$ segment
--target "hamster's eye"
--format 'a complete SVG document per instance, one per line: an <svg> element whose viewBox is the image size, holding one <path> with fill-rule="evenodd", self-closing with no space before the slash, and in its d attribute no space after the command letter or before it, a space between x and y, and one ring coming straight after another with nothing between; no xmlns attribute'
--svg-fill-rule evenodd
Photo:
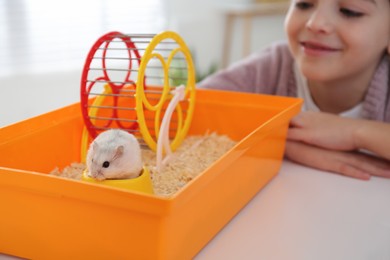
<svg viewBox="0 0 390 260"><path fill-rule="evenodd" d="M102 165L103 168L108 168L110 164L108 161L104 161Z"/></svg>

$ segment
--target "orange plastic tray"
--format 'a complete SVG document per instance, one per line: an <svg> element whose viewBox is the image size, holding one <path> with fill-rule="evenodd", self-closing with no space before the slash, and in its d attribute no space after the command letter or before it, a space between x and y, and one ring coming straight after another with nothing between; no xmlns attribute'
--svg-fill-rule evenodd
<svg viewBox="0 0 390 260"><path fill-rule="evenodd" d="M76 104L0 129L0 203L1 207L0 222L0 252L30 259L189 259L195 256L253 196L278 173L282 160L289 120L300 111L301 100L294 98L205 90L197 90L196 106L189 135L203 134L207 131L216 131L220 134L227 134L238 143L220 159L172 197L166 198L107 187L75 180L70 180L45 174L57 167L64 167L80 159L80 145L83 123L80 111L80 105Z"/></svg>

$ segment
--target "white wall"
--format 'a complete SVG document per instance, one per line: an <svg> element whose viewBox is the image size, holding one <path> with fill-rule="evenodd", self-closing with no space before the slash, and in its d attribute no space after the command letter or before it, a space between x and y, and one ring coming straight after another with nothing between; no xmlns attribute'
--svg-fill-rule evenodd
<svg viewBox="0 0 390 260"><path fill-rule="evenodd" d="M68 71L34 74L16 75L4 77L0 77L0 127L14 123L64 106L79 101L79 85L83 63L72 71ZM168 17L167 29L173 30L179 33L184 39L191 50L201 71L206 70L212 63L221 61L224 23L223 9L229 4L233 4L249 2L248 0L232 0L228 1L220 0L165 0ZM270 16L272 17L256 18L253 25L252 51L258 51L276 40L284 39L283 16ZM242 54L241 23L237 22L234 29L234 39L232 43L231 62L240 59Z"/></svg>
<svg viewBox="0 0 390 260"><path fill-rule="evenodd" d="M0 78L0 87L1 91L0 98L0 127L4 126L47 112L79 101L79 93L81 73L81 65L79 70L36 74L13 75Z"/></svg>
<svg viewBox="0 0 390 260"><path fill-rule="evenodd" d="M229 8L252 2L249 0L167 0L167 11L169 18L169 27L178 32L185 40L190 48L195 50L193 55L199 65L199 69L204 70L214 62L221 62L225 20L225 10ZM252 41L251 43L252 51L256 51L260 50L268 45L272 42L278 40L285 39L283 28L284 16L278 15L263 17L256 17L253 22L252 27ZM230 54L230 61L234 62L242 57L242 20L236 20L234 24L234 29L232 34L233 38Z"/></svg>

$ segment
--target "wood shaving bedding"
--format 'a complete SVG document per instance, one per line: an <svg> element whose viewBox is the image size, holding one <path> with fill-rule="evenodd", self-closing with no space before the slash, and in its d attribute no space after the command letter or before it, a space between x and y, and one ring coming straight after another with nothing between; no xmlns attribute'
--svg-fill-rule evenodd
<svg viewBox="0 0 390 260"><path fill-rule="evenodd" d="M188 136L174 153L164 160L164 164L159 174L156 170L156 157L155 152L148 150L142 150L142 154L144 163L148 168L150 172L154 189L156 195L167 197L172 195L177 191L184 186L211 165L237 143L231 140L228 136L212 133L212 134L201 136ZM50 174L66 178L81 180L82 173L85 168L85 164L81 163L72 163L61 171L57 168L53 170Z"/></svg>

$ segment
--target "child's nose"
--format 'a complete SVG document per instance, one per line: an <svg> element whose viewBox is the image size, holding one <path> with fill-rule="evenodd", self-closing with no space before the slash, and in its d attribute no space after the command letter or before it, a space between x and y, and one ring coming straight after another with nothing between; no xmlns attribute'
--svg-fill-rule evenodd
<svg viewBox="0 0 390 260"><path fill-rule="evenodd" d="M318 9L316 11L312 13L309 19L306 24L306 27L311 31L315 33L322 33L327 34L333 31L333 26L332 15L328 12L324 10Z"/></svg>

